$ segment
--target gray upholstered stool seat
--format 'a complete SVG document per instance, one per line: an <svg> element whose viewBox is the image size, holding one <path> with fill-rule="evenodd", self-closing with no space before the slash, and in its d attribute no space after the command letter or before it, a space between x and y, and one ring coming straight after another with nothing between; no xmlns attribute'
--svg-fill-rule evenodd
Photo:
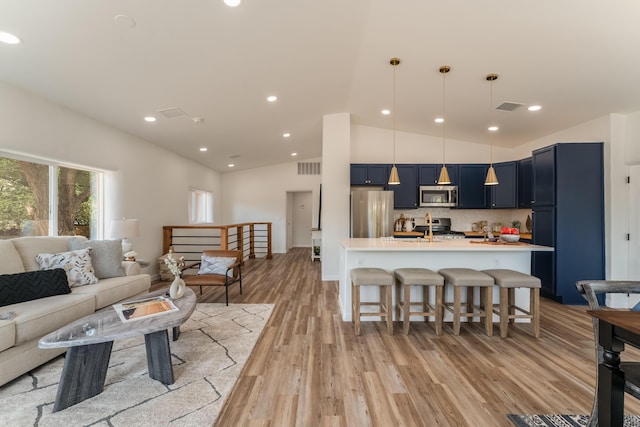
<svg viewBox="0 0 640 427"><path fill-rule="evenodd" d="M540 335L540 294L541 282L539 278L523 273L506 269L491 269L482 271L493 277L500 293L500 301L498 305L499 310L492 311L500 316L500 334L502 338L507 337L508 331L508 323L513 323L516 318L526 318L531 319L533 334L538 339ZM523 307L517 306L515 302L515 288L530 288L530 304L528 310Z"/></svg>
<svg viewBox="0 0 640 427"><path fill-rule="evenodd" d="M403 319L403 333L408 334L411 316L424 316L425 323L429 321L429 316L434 316L435 320L435 328L437 336L441 334L443 314L443 298L444 278L439 274L428 269L420 268L401 268L395 270L394 274L396 281L396 293L397 291L396 304L399 319L401 314ZM411 301L411 286L419 286L423 287L423 294L422 301ZM435 300L434 304L430 304L430 287L435 286ZM421 311L411 311L411 305L421 305Z"/></svg>
<svg viewBox="0 0 640 427"><path fill-rule="evenodd" d="M467 268L445 268L438 271L439 274L443 276L446 284L454 287L454 298L453 302L444 302L444 308L453 313L453 331L454 335L459 335L460 331L460 323L461 317L470 318L478 317L485 319L485 330L488 336L492 336L493 332L493 325L492 321L493 313L493 287L495 283L493 277L480 271ZM480 300L478 305L473 304L473 291L477 286L480 290ZM466 288L467 294L465 304L461 300L461 292L462 288ZM462 311L463 304L466 310Z"/></svg>
<svg viewBox="0 0 640 427"><path fill-rule="evenodd" d="M389 334L393 334L392 304L391 291L394 280L394 276L383 269L377 268L355 268L350 271L350 277L352 285L352 320L355 324L355 334L360 336L360 318L366 316L379 316L386 319L387 327ZM363 286L378 286L380 294L378 302L362 302L360 299L360 288ZM379 306L379 312L361 312L361 306Z"/></svg>

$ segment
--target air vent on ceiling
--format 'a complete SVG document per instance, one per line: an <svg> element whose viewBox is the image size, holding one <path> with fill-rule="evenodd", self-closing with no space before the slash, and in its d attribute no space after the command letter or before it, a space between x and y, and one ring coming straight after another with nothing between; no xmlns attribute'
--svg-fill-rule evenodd
<svg viewBox="0 0 640 427"><path fill-rule="evenodd" d="M320 175L321 171L320 162L298 162L298 175Z"/></svg>
<svg viewBox="0 0 640 427"><path fill-rule="evenodd" d="M164 116L168 118L172 118L182 116L186 116L186 113L179 108L175 107L174 108L170 108L162 110L158 110L158 113L160 113L164 115Z"/></svg>
<svg viewBox="0 0 640 427"><path fill-rule="evenodd" d="M498 110L509 111L513 111L523 106L524 104L512 102L504 102L502 103L495 108Z"/></svg>

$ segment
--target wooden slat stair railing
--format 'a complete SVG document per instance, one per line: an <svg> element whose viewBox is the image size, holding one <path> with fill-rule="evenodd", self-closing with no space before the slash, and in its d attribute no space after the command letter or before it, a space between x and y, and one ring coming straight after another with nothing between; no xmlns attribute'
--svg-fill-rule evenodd
<svg viewBox="0 0 640 427"><path fill-rule="evenodd" d="M163 226L163 242L162 253L166 255L171 247L177 256L184 256L187 261L199 260L202 251L208 249L240 250L243 255L243 260L256 258L256 256L263 256L267 259L272 259L272 222L252 222L217 226L198 226L194 225L180 226Z"/></svg>

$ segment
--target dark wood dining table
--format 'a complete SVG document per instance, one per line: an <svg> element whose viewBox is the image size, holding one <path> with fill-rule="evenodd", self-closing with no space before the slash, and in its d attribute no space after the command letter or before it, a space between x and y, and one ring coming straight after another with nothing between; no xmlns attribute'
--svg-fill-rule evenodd
<svg viewBox="0 0 640 427"><path fill-rule="evenodd" d="M598 423L600 427L622 426L624 414L624 391L625 381L624 372L620 370L620 353L624 351L626 343L640 349L640 312L634 311L602 310L591 310L586 312L599 321L599 330L598 343L603 349L603 360L598 366L598 387L597 391L598 411Z"/></svg>

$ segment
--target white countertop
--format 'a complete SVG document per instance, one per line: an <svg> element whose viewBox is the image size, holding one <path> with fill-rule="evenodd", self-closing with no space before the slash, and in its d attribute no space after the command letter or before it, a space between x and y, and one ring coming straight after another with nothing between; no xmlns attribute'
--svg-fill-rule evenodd
<svg viewBox="0 0 640 427"><path fill-rule="evenodd" d="M404 238L400 239L386 238L346 238L339 241L341 245L346 251L457 251L492 252L496 251L519 252L544 251L554 251L552 247L520 243L518 244L496 244L472 243L472 241L478 242L482 242L482 239L464 239L436 240L433 242L429 242L423 239L408 239Z"/></svg>

